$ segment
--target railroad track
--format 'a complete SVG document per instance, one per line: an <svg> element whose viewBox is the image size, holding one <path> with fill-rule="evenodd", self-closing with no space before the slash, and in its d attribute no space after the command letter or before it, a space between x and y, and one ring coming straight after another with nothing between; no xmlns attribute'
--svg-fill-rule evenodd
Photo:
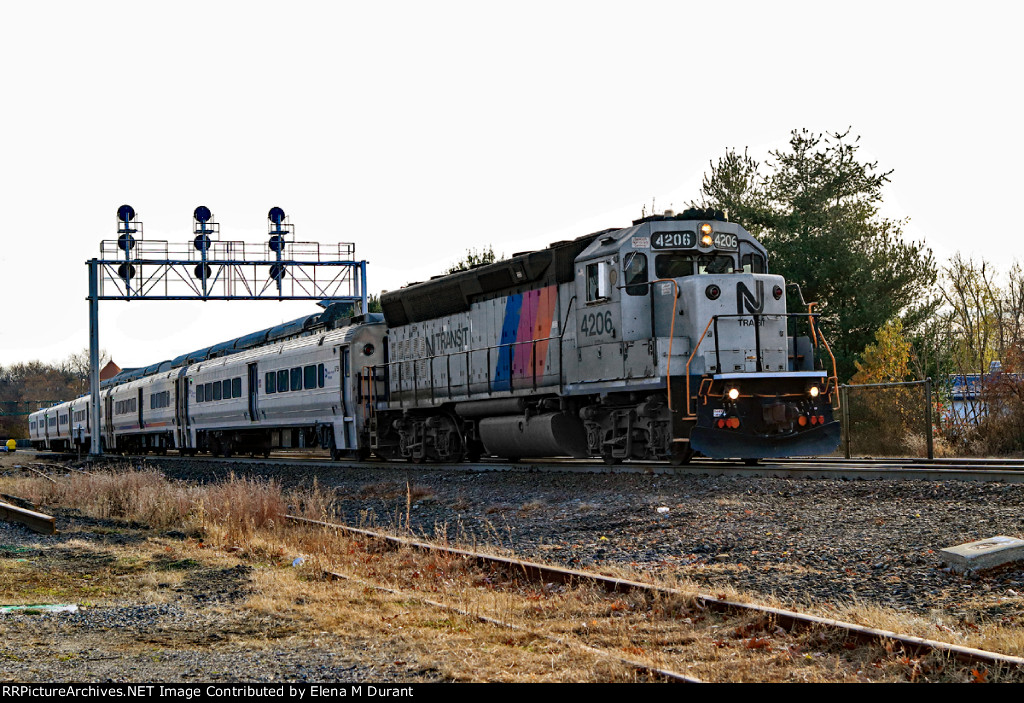
<svg viewBox="0 0 1024 703"><path fill-rule="evenodd" d="M931 656L942 661L958 661L977 680L985 679L989 670L1016 673L1016 679L1024 674L1024 658L868 627L815 615L701 594L694 596L674 588L585 571L570 569L450 547L371 530L290 515L285 515L288 522L342 532L354 538L373 540L397 549L410 549L474 563L479 567L538 584L591 585L608 593L641 594L650 602L668 598L693 599L697 610L717 613L723 617L719 632L744 632L752 636L742 645L747 649L770 649L767 638L752 634L759 628L777 634L816 628L837 633L844 641L843 647L853 658L858 647L873 647L907 663L911 680L920 662ZM613 653L592 648L584 643L562 642L587 648L652 676L672 681L697 682L696 678L665 667L625 658ZM419 597L426 604L454 610L459 609L436 600ZM407 599L409 593L362 582L363 585L388 591ZM502 626L510 626L504 622L460 612ZM327 577L352 578L329 571ZM750 626L751 620L761 625Z"/></svg>
<svg viewBox="0 0 1024 703"><path fill-rule="evenodd" d="M749 466L737 461L699 459L686 466L675 467L665 462L634 461L612 466L589 460L553 459L512 463L498 459L450 464L438 463L415 464L402 462L364 461L345 459L333 461L324 454L309 452L275 452L268 458L149 455L108 456L102 461L143 460L153 463L206 461L234 465L253 465L271 463L278 465L318 466L337 468L438 470L479 472L502 471L516 472L615 473L840 479L859 480L894 479L987 481L1011 483L1024 482L1024 460L972 459L860 458L850 459L831 457L775 459L763 460L756 465ZM63 458L73 459L75 455L67 455Z"/></svg>
<svg viewBox="0 0 1024 703"><path fill-rule="evenodd" d="M893 656L900 656L914 667L926 657L955 660L976 668L975 676L984 677L989 670L1012 671L1014 677L1024 677L1024 659L948 643L869 628L794 611L748 604L703 594L695 596L668 587L589 572L558 567L506 557L498 557L392 536L379 532L288 516L290 521L314 525L321 528L346 532L360 539L379 541L398 547L443 554L448 558L469 561L483 568L538 583L590 584L609 593L626 594L642 594L648 600L672 598L694 598L697 610L723 614L719 631L746 632L740 645L722 645L755 650L769 647L767 634L779 631L790 632L818 628L840 633L844 649L854 653L859 646L879 648ZM614 659L643 673L643 677L690 682L696 678L679 670L681 662L678 658L670 665L624 657L568 634L554 640L569 647L592 650L598 655ZM448 604L405 591L399 591L400 598L413 597L431 606L451 608ZM752 629L749 624L734 624L744 618L761 624ZM493 625L512 628L513 624L491 618ZM367 584L367 588L385 588L379 584ZM353 579L352 575L334 574L338 577ZM346 463L324 462L337 467ZM463 613L468 617L480 617L472 613ZM381 466L372 462L361 466ZM578 462L562 462L570 466Z"/></svg>

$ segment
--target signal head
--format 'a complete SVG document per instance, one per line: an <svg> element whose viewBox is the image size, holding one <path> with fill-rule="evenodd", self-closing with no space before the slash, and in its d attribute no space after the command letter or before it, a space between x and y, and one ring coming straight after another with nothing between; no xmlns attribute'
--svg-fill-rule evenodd
<svg viewBox="0 0 1024 703"><path fill-rule="evenodd" d="M283 221L285 217L285 214L282 208L275 206L273 206L268 213L268 218L270 222L276 225L280 225Z"/></svg>
<svg viewBox="0 0 1024 703"><path fill-rule="evenodd" d="M136 214L134 210L130 205L124 204L118 208L117 215L119 220L126 223L134 219Z"/></svg>
<svg viewBox="0 0 1024 703"><path fill-rule="evenodd" d="M208 207L202 205L195 208L194 215L195 220L201 223L207 223L212 217L212 213Z"/></svg>

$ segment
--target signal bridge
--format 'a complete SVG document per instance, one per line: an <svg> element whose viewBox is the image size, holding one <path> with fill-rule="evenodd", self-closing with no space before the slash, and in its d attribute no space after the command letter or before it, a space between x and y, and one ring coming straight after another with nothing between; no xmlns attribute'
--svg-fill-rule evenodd
<svg viewBox="0 0 1024 703"><path fill-rule="evenodd" d="M269 239L261 244L221 239L221 229L208 206L199 206L193 211L192 242L173 242L145 239L143 225L130 205L122 205L117 212L117 239L101 241L101 258L89 260L90 356L91 455L101 456L99 380L98 302L102 300L238 300L315 301L322 305L349 302L360 307L363 314L367 314L366 260L354 260L355 245L351 242L331 245L295 241L295 230L280 207L273 207L267 214Z"/></svg>

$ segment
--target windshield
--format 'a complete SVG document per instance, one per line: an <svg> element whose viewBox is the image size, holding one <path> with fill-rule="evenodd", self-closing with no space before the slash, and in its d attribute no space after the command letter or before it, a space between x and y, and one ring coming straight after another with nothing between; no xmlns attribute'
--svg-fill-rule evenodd
<svg viewBox="0 0 1024 703"><path fill-rule="evenodd" d="M734 264L733 257L726 255L701 255L698 260L698 274L712 274L729 273L733 270Z"/></svg>
<svg viewBox="0 0 1024 703"><path fill-rule="evenodd" d="M655 272L657 278L675 278L693 275L693 256L689 254L672 253L670 254L658 254L655 258Z"/></svg>

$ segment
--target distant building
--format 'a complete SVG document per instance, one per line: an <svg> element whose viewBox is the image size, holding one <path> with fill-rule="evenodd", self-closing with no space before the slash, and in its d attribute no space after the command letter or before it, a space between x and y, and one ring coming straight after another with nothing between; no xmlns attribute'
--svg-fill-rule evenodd
<svg viewBox="0 0 1024 703"><path fill-rule="evenodd" d="M101 369L99 373L99 378L101 382L113 377L121 371L121 368L119 367L111 360L108 364Z"/></svg>

